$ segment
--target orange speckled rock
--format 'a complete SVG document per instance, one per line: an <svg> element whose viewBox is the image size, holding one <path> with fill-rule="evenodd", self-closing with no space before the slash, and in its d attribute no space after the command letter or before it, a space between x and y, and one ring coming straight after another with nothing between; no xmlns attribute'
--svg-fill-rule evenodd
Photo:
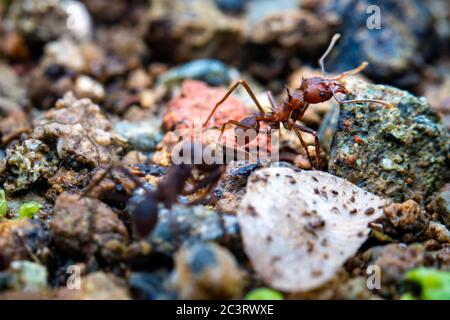
<svg viewBox="0 0 450 320"><path fill-rule="evenodd" d="M202 124L207 118L217 102L223 97L226 92L224 88L211 87L201 81L191 80L185 80L182 85L180 95L174 98L168 103L166 113L163 120L163 126L165 130L169 131L166 136L157 148L157 152L153 158L153 162L163 165L168 165L170 161L171 152L174 147L181 139L185 140L189 139L209 145L216 142L220 133L220 129L225 122L229 120L240 120L252 114L251 110L237 98L232 96L227 99L225 103L221 105L209 122L207 130L202 128ZM267 150L266 154L270 154L272 149L270 134L267 133L267 125L261 122L261 128L258 135L245 146L241 145L238 149L257 150L256 147L260 150ZM229 125L224 132L220 143L227 146L233 147L237 147L234 128L235 126Z"/></svg>
<svg viewBox="0 0 450 320"><path fill-rule="evenodd" d="M204 82L193 80L186 80L182 83L180 95L172 99L167 105L167 109L163 121L163 126L165 130L169 131L177 129L194 127L194 124L201 125L206 119L218 101L223 97L226 92L225 88L211 87ZM251 114L251 110L238 99L231 95L224 104L220 106L208 124L209 127L220 127L229 119L239 120Z"/></svg>

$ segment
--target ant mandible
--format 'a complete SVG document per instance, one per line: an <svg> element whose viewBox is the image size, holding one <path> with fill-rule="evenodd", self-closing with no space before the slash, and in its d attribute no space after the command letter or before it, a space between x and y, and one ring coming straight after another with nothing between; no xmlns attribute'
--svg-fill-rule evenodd
<svg viewBox="0 0 450 320"><path fill-rule="evenodd" d="M277 105L271 93L267 92L268 98L271 105L271 112L265 112L249 85L245 80L240 80L231 86L221 100L218 101L206 120L203 124L204 129L219 106L223 104L231 94L239 85L243 86L259 110L260 111L239 121L235 120L228 120L223 125L218 140L220 142L227 125L231 124L236 126L235 133L242 133L247 130L254 130L258 134L260 127L260 122L267 124L271 130L280 128L280 123L288 130L293 130L297 136L306 152L309 161L314 168L318 169L320 164L320 143L318 137L317 132L305 126L295 123L301 120L305 112L310 104L318 104L329 100L333 98L340 104L371 102L381 104L390 108L394 107L389 103L382 101L370 99L356 100L342 100L337 97L337 93L348 94L349 92L341 81L347 76L354 75L362 71L368 64L368 62L364 62L356 68L342 73L336 77L332 78L326 78L325 75L324 61L331 51L340 37L340 34L335 34L332 38L330 43L326 51L318 61L322 72L322 77L302 78L301 85L292 91L286 86L287 97L281 104ZM314 136L315 142L316 165L314 166L306 144L302 137L301 132L309 133ZM247 134L246 144L257 136Z"/></svg>

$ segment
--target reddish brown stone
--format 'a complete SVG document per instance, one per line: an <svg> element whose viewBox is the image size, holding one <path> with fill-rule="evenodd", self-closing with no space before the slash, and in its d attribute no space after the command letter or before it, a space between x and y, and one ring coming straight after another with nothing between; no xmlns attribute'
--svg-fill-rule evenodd
<svg viewBox="0 0 450 320"><path fill-rule="evenodd" d="M14 110L9 114L5 117L0 120L0 128L1 144L6 145L13 140L18 138L21 134L26 132L30 130L31 128L29 121L28 121L26 113L21 110Z"/></svg>
<svg viewBox="0 0 450 320"><path fill-rule="evenodd" d="M168 103L166 113L163 120L163 126L165 130L170 131L177 130L176 135L168 133L173 138L162 140L169 143L169 146L159 145L157 149L164 152L158 155L158 159L163 154L164 161L156 161L159 163L167 162L167 155L180 138L200 141L205 144L215 143L219 136L222 125L229 120L240 120L252 114L251 110L235 97L231 96L220 106L208 123L207 130L202 129L202 125L207 118L217 102L225 95L227 89L211 87L202 82L193 80L185 80L181 87L181 92L179 96L174 98ZM268 147L267 150L271 151L270 140L270 135L266 132L267 126L262 122L259 134L247 147L256 147L256 143L261 148ZM225 145L236 147L236 142L234 130L235 126L230 124L226 129L220 142ZM239 149L243 149L242 145Z"/></svg>
<svg viewBox="0 0 450 320"><path fill-rule="evenodd" d="M168 131L184 128L192 128L198 122L199 126L205 121L217 102L225 95L227 89L221 88L211 87L201 81L187 80L182 83L180 95L172 99L167 105L167 109L163 121L163 128ZM243 104L240 100L231 95L219 108L209 122L207 127L220 127L228 120L239 120L251 114L250 109Z"/></svg>

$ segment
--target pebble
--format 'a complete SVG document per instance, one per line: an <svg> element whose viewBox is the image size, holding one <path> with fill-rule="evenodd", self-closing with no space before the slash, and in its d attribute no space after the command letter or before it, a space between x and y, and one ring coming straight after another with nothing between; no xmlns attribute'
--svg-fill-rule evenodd
<svg viewBox="0 0 450 320"><path fill-rule="evenodd" d="M173 276L173 285L177 291L181 299L233 299L242 298L245 281L245 273L241 270L232 254L225 248L213 243L197 243L193 245L181 248L175 255L175 272Z"/></svg>
<svg viewBox="0 0 450 320"><path fill-rule="evenodd" d="M449 163L450 150L448 145L449 137L438 116L430 107L426 99L417 97L405 91L389 86L370 84L360 80L349 78L346 82L346 86L352 93L346 99L377 99L393 104L395 108L388 108L375 104L359 103L345 104L341 106L337 131L334 137L330 152L329 167L330 173L343 177L368 191L384 197L388 197L397 202L401 202L412 199L420 203L424 202L426 198L443 186L450 176Z"/></svg>
<svg viewBox="0 0 450 320"><path fill-rule="evenodd" d="M202 81L212 86L228 86L232 81L236 81L240 79L240 75L237 70L226 65L222 61L211 59L198 59L169 70L160 76L158 80L159 83L171 86L182 83L184 80L191 79Z"/></svg>
<svg viewBox="0 0 450 320"><path fill-rule="evenodd" d="M36 293L41 292L47 289L47 283L48 275L47 268L43 265L28 261L21 260L19 261L13 261L7 270L0 272L0 288L6 286L7 289L19 291L27 293Z"/></svg>

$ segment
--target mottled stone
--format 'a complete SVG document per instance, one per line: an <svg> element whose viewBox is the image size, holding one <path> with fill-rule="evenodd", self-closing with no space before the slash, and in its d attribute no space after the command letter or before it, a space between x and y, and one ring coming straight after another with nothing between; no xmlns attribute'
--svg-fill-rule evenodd
<svg viewBox="0 0 450 320"><path fill-rule="evenodd" d="M122 136L128 140L133 149L143 151L151 151L155 150L157 144L162 138L162 133L160 127L162 121L158 118L149 118L138 121L127 121L125 120L117 122L114 126L116 131Z"/></svg>
<svg viewBox="0 0 450 320"><path fill-rule="evenodd" d="M123 151L126 146L126 140L114 131L112 123L109 120L101 111L99 106L95 104L89 99L76 99L72 92L68 92L62 99L57 102L56 107L48 111L41 117L36 120L33 136L35 138L49 143L53 143L59 158L68 161L69 163L73 162L88 166L95 167L101 164L109 164L112 158Z"/></svg>
<svg viewBox="0 0 450 320"><path fill-rule="evenodd" d="M40 180L44 181L54 175L58 168L59 161L55 152L47 145L41 141L36 139L28 139L11 147L6 150L6 156L4 160L0 162L0 181L4 182L4 187L7 192L14 192L29 188L32 185Z"/></svg>
<svg viewBox="0 0 450 320"><path fill-rule="evenodd" d="M390 205L385 208L383 217L380 219L383 226L383 232L392 237L399 239L403 242L412 242L418 238L427 230L429 223L428 217L418 203L412 200L408 200L400 204L396 203Z"/></svg>
<svg viewBox="0 0 450 320"><path fill-rule="evenodd" d="M428 207L432 212L438 214L440 218L449 229L450 227L450 184L446 184L439 192L434 195L432 200Z"/></svg>
<svg viewBox="0 0 450 320"><path fill-rule="evenodd" d="M357 103L345 104L341 106L340 117L337 132L332 143L329 165L330 172L346 179L369 191L381 196L389 197L396 202L400 202L410 199L422 202L430 195L445 183L450 174L449 165L449 140L447 132L440 122L439 118L424 98L418 98L407 92L389 86L375 85L356 80L348 79L345 85L354 93L346 97L352 99L379 99L393 104L395 108L387 108L378 104Z"/></svg>

